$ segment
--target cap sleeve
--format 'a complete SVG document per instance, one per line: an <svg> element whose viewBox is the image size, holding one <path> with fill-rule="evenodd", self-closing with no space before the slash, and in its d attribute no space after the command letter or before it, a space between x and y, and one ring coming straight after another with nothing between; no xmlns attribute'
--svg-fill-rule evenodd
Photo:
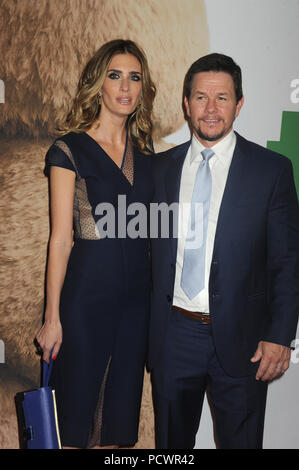
<svg viewBox="0 0 299 470"><path fill-rule="evenodd" d="M63 168L74 171L76 174L76 169L73 162L69 155L68 154L64 152L60 146L55 143L49 148L49 149L46 155L45 162L45 167L44 172L46 176L49 176L50 172L50 168L51 166L55 166Z"/></svg>

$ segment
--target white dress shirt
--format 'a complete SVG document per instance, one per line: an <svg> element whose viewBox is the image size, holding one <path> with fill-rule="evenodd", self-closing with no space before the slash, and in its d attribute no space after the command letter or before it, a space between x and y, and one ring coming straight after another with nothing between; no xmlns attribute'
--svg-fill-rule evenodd
<svg viewBox="0 0 299 470"><path fill-rule="evenodd" d="M232 130L226 137L212 147L214 154L209 161L212 179L212 188L208 221L206 245L205 270L205 283L204 288L196 297L191 300L187 297L180 285L183 263L185 241L188 229L189 216L190 212L189 210L197 171L202 159L201 151L205 148L198 140L194 134L183 165L181 179L179 202L178 242L177 249L176 269L173 304L190 311L197 311L210 313L209 306L209 281L210 269L213 252L216 229L219 211L235 146L236 142L236 135Z"/></svg>

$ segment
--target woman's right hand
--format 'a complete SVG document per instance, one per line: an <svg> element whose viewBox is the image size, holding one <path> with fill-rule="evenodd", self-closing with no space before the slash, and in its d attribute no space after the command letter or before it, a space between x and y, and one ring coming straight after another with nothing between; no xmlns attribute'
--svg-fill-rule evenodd
<svg viewBox="0 0 299 470"><path fill-rule="evenodd" d="M48 364L50 360L50 354L53 349L52 355L52 359L56 359L62 343L62 328L61 324L59 320L52 321L46 320L42 327L36 336L36 340L43 351L43 360L45 360Z"/></svg>

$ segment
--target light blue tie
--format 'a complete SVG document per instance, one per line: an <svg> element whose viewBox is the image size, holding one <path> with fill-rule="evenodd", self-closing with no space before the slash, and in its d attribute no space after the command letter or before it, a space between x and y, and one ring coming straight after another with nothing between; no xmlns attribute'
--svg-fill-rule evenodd
<svg viewBox="0 0 299 470"><path fill-rule="evenodd" d="M204 287L205 279L205 262L206 240L212 183L211 173L209 164L209 160L214 154L213 150L209 149L205 149L201 152L203 159L200 165L197 172L192 197L188 230L185 244L183 266L181 280L181 287L191 301Z"/></svg>

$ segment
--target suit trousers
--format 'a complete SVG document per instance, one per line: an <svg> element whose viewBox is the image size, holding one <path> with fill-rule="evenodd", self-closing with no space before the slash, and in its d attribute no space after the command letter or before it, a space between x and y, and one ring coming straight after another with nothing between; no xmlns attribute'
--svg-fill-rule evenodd
<svg viewBox="0 0 299 470"><path fill-rule="evenodd" d="M222 449L262 449L263 432L267 390L267 383L255 380L255 375L243 377L231 377L223 369L217 356L214 344L211 324L202 324L199 320L187 318L178 311L172 311L171 317L159 362L152 372L153 398L154 403L155 419L156 449L190 449L194 448L197 433L199 426L205 392L209 395L214 423L216 446Z"/></svg>

